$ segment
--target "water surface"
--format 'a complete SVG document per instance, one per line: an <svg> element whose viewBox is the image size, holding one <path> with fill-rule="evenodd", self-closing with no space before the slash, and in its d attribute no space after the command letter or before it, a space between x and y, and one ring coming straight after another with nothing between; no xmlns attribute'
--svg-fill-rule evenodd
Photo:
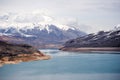
<svg viewBox="0 0 120 80"><path fill-rule="evenodd" d="M28 62L24 62L19 64L11 65L6 65L0 68L0 80L120 80L120 54L118 54L119 52L117 52L117 54L114 52L92 52L88 53L72 52L65 52L54 49L45 49L40 51L44 52L52 56L52 59L48 60L36 61ZM111 54L103 54L105 53L113 53Z"/></svg>

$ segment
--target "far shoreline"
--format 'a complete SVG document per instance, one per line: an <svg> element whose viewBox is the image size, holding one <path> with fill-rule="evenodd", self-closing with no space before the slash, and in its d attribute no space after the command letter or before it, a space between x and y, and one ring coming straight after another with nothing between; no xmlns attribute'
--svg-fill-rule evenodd
<svg viewBox="0 0 120 80"><path fill-rule="evenodd" d="M78 48L68 47L65 47L58 49L64 51L77 52L96 52L99 51L97 52L102 51L109 51L120 52L120 47L82 47Z"/></svg>

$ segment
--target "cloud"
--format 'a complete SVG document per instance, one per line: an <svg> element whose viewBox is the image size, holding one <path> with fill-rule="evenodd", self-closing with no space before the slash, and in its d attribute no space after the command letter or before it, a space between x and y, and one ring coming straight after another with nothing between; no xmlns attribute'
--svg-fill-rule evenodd
<svg viewBox="0 0 120 80"><path fill-rule="evenodd" d="M41 15L37 16L32 14L19 14L15 16L17 17L13 20L16 22L21 23L35 23L39 22L44 21L43 15L42 17Z"/></svg>
<svg viewBox="0 0 120 80"><path fill-rule="evenodd" d="M119 17L120 11L120 0L68 0L46 0L0 0L0 14L3 14L1 15L0 16L0 22L13 23L36 23L41 22L52 23L56 23L65 24L71 26L78 26L82 29L89 32L95 32L99 30L104 29L111 28L111 26L115 26L115 25L120 23L120 15ZM86 27L81 27L77 24L79 24L90 25ZM8 13L11 12L13 13ZM91 27L92 25L92 29Z"/></svg>
<svg viewBox="0 0 120 80"><path fill-rule="evenodd" d="M48 22L52 21L52 18L46 14L42 13L44 12L38 11L40 12L32 11L34 12L24 13L14 13L8 12L10 13L0 15L0 21L14 22L21 23L33 23L44 22Z"/></svg>
<svg viewBox="0 0 120 80"><path fill-rule="evenodd" d="M0 20L5 21L7 21L9 17L8 15L2 15L1 17L0 15Z"/></svg>
<svg viewBox="0 0 120 80"><path fill-rule="evenodd" d="M103 7L103 5L99 7L101 9L107 11L120 12L119 7L120 9L120 2L116 3L115 1L114 3L110 3L105 6L105 4Z"/></svg>
<svg viewBox="0 0 120 80"><path fill-rule="evenodd" d="M76 24L77 20L76 22L76 18L68 17L55 17L50 14L49 15L49 11L44 9L40 10L35 10L30 12L26 12L22 13L23 12L19 13L21 12L17 13L9 12L7 13L6 11L4 15L4 13L0 15L0 20L1 22L12 23L41 23L39 22L43 23L41 22L46 23L55 23L69 25L70 26L71 24L71 26Z"/></svg>
<svg viewBox="0 0 120 80"><path fill-rule="evenodd" d="M49 10L52 10L54 12L61 12L61 13L69 11L75 11L79 12L90 11L99 10L100 8L106 11L110 11L111 9L111 11L116 9L116 11L119 11L120 0L69 0L71 1L63 0L51 0L53 1L47 0L41 0L43 1L39 0L0 0L1 10L3 7L3 10L6 10L7 9L19 11L20 9L23 10L21 9L28 10L41 9L45 8Z"/></svg>

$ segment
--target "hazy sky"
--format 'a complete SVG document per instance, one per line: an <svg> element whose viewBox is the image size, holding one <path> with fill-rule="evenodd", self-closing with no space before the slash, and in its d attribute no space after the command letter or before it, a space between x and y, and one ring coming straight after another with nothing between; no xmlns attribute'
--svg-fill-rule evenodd
<svg viewBox="0 0 120 80"><path fill-rule="evenodd" d="M48 22L56 22L61 24L65 24L74 26L78 26L83 30L87 32L96 32L96 31L104 29L105 30L111 29L118 24L120 24L120 0L0 0L0 21L4 21L7 19L6 14L11 16L12 17L14 17L14 15L18 15L14 19L12 18L8 21L14 20L13 21L20 23L35 22L43 21Z"/></svg>

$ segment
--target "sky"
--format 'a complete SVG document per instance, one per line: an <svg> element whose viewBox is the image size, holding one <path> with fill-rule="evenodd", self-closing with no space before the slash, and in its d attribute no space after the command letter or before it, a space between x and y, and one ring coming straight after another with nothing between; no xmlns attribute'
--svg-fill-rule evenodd
<svg viewBox="0 0 120 80"><path fill-rule="evenodd" d="M90 33L96 32L100 30L109 30L116 26L116 25L120 24L120 0L0 0L0 25L5 24L10 23L8 24L17 23L23 24L32 23L44 22L49 23L57 23L66 25L71 26L78 27L83 31Z"/></svg>

